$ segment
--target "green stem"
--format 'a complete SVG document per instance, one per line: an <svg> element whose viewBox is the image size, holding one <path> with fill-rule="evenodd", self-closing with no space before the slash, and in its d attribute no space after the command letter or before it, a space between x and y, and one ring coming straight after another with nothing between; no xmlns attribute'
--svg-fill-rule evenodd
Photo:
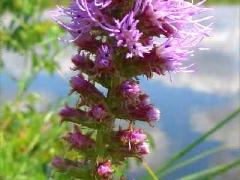
<svg viewBox="0 0 240 180"><path fill-rule="evenodd" d="M216 125L200 137L192 143L185 148L179 152L178 152L174 155L159 168L158 167L157 174L162 173L162 172L167 170L170 167L177 161L180 159L192 150L197 146L203 142L210 136L225 125L235 118L240 112L240 108L237 109L237 110L232 113Z"/></svg>
<svg viewBox="0 0 240 180"><path fill-rule="evenodd" d="M216 176L228 171L229 170L230 170L240 165L240 158L238 158L238 159L232 162L217 166L214 167L203 171L201 172L195 173L191 175L190 175L180 178L182 180L199 180L211 178L216 177Z"/></svg>
<svg viewBox="0 0 240 180"><path fill-rule="evenodd" d="M158 177L157 176L150 167L145 161L142 161L142 163L145 168L149 174L152 178L154 180L158 180Z"/></svg>

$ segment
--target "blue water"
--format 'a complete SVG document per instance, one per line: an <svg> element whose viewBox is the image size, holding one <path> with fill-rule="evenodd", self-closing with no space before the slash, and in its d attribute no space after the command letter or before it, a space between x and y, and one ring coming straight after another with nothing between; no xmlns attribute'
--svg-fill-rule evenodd
<svg viewBox="0 0 240 180"><path fill-rule="evenodd" d="M213 28L213 36L200 45L211 49L208 51L199 51L191 59L195 64L196 72L191 74L186 74L180 73L171 75L174 82L170 81L169 74L165 77L157 77L152 80L141 78L141 87L150 97L153 104L161 110L161 120L155 124L155 129L152 134L155 138L156 144L156 149L145 159L154 170L165 159L181 149L190 143L228 114L238 107L240 102L239 89L239 24L237 16L239 17L239 7L217 7L214 13L216 23ZM165 179L175 179L187 174L202 170L214 165L227 162L234 159L239 156L240 138L239 127L240 119L238 116L235 121L204 143L195 149L188 155L184 159L191 157L209 149L224 145L230 146L228 151L218 153L197 162L190 166L172 173ZM46 103L53 103L62 97L66 97L69 90L67 82L59 74L49 75L43 72L38 75L29 89L30 92L38 92L47 100ZM17 87L5 71L0 76L0 100L1 104L5 101L13 99ZM144 173L141 167L133 166L129 173L129 177L137 177ZM220 179L236 179L239 168L218 178ZM64 62L62 74L68 79L70 77L68 68L66 68L64 63L68 64L66 61L67 57L62 57ZM17 66L11 65L13 70ZM148 127L150 133L152 129ZM8 61L15 61L13 59Z"/></svg>

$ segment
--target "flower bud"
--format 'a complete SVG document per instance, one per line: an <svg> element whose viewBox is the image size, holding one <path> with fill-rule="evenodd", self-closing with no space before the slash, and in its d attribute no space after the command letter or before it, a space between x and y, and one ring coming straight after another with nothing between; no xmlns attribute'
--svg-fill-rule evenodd
<svg viewBox="0 0 240 180"><path fill-rule="evenodd" d="M79 109L77 109L70 107L66 105L65 107L61 109L59 113L60 115L63 119L66 118L77 118L84 117L86 116L86 112Z"/></svg>
<svg viewBox="0 0 240 180"><path fill-rule="evenodd" d="M141 92L139 85L134 81L133 80L130 80L123 82L120 87L120 92L122 96L126 98L130 98L135 97L135 96L140 94Z"/></svg>
<svg viewBox="0 0 240 180"><path fill-rule="evenodd" d="M140 103L140 105L130 111L130 115L135 119L139 119L138 120L150 122L159 120L160 118L160 111L156 108L154 108L151 104L147 104L141 105Z"/></svg>
<svg viewBox="0 0 240 180"><path fill-rule="evenodd" d="M96 105L94 106L93 106L89 112L89 115L94 119L98 121L102 121L103 120L107 117L107 111L106 113L105 109L103 105Z"/></svg>
<svg viewBox="0 0 240 180"><path fill-rule="evenodd" d="M102 45L98 50L97 58L96 59L95 64L97 69L102 70L106 70L111 68L112 64L112 49L107 45Z"/></svg>
<svg viewBox="0 0 240 180"><path fill-rule="evenodd" d="M73 77L72 77L70 81L72 87L74 91L76 91L80 94L86 97L88 97L96 99L96 98L102 100L100 99L104 98L103 96L94 85L89 82L90 81L85 80L83 76L82 75L78 75Z"/></svg>
<svg viewBox="0 0 240 180"><path fill-rule="evenodd" d="M156 121L160 119L160 113L159 109L152 107L151 109L150 107L146 114L147 117L149 121Z"/></svg>
<svg viewBox="0 0 240 180"><path fill-rule="evenodd" d="M142 129L137 129L137 128L135 129L130 129L119 131L118 135L120 139L121 142L125 145L131 143L133 145L140 144L138 143L143 143L147 138L146 134L144 134Z"/></svg>
<svg viewBox="0 0 240 180"><path fill-rule="evenodd" d="M111 175L113 172L111 165L111 163L109 160L105 162L100 164L97 169L97 172L100 177L107 178L110 176L111 176Z"/></svg>
<svg viewBox="0 0 240 180"><path fill-rule="evenodd" d="M92 37L89 33L85 33L83 34L78 38L74 41L74 44L80 48L83 49L90 51L95 51L99 45L99 42Z"/></svg>
<svg viewBox="0 0 240 180"><path fill-rule="evenodd" d="M56 156L56 158L55 156L51 163L51 165L59 171L66 171L68 168L73 167L77 167L78 164L76 162L66 159L64 159L60 157Z"/></svg>
<svg viewBox="0 0 240 180"><path fill-rule="evenodd" d="M72 57L72 60L73 64L77 67L74 69L85 70L83 71L88 71L92 69L94 65L94 63L86 57L84 56L78 55L76 55Z"/></svg>
<svg viewBox="0 0 240 180"><path fill-rule="evenodd" d="M83 149L92 147L95 143L91 138L87 136L82 134L79 130L75 128L75 131L74 132L70 132L64 137L62 138L65 140L69 143L71 148L78 149Z"/></svg>
<svg viewBox="0 0 240 180"><path fill-rule="evenodd" d="M136 146L136 152L142 155L145 155L150 153L149 146L150 145L146 142L143 142L143 143Z"/></svg>

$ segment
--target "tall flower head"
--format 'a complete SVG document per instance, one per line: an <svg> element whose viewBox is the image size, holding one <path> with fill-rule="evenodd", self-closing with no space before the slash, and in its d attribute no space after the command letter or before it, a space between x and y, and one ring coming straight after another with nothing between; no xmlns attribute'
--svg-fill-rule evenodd
<svg viewBox="0 0 240 180"><path fill-rule="evenodd" d="M81 179L113 179L113 170L123 163L126 158L131 157L141 158L150 152L148 138L143 130L135 127L135 121L143 121L150 125L160 119L160 110L152 105L148 96L141 91L139 76L145 75L150 79L154 74L164 75L168 72L191 72L191 65L186 66L185 62L193 53L192 49L206 36L208 36L210 29L210 25L203 25L210 17L202 17L202 13L208 10L202 7L203 1L196 4L183 0L73 0L69 8L59 7L53 14L53 18L60 26L71 34L73 44L77 46L78 53L72 59L73 69L77 74L70 79L70 86L77 96L76 108L65 107L59 112L63 119L75 124L75 130L67 134L64 138L72 148L79 153L83 152L85 156L81 156L85 169L82 174L83 167L78 167L74 162L59 158L54 158L53 165L58 169L64 171L70 165L74 167ZM129 128L116 130L116 119L126 120L129 124ZM91 137L85 134L92 134ZM96 84L100 85L97 89Z"/></svg>

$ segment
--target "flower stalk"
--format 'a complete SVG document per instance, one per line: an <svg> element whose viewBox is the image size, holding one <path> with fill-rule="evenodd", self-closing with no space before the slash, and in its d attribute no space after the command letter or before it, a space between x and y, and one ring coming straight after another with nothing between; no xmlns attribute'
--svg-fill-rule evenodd
<svg viewBox="0 0 240 180"><path fill-rule="evenodd" d="M77 46L77 54L72 57L73 69L77 74L70 79L71 92L79 96L78 102L75 107L65 106L59 113L62 118L62 122L69 122L74 124L74 130L63 137L72 151L76 151L79 155L67 159L56 157L51 164L59 171L66 173L70 176L75 176L84 179L113 179L115 171L122 166L129 157L134 157L141 159L150 152L147 136L143 130L135 127L135 121L143 121L152 126L160 119L160 112L150 101L149 97L141 90L138 79L140 75L152 78L154 74L163 75L167 72L192 72L191 65L185 66L185 61L193 53L192 48L210 32L210 26L199 24L209 18L195 20L195 15L205 12L206 8L201 7L202 3L196 4L181 0L131 0L127 1L119 0L73 0L68 8L60 7L51 13L54 20L71 35L72 39L67 40ZM126 129L115 125L117 120L127 121L129 125ZM107 95L105 95L96 87L98 83L107 89Z"/></svg>

